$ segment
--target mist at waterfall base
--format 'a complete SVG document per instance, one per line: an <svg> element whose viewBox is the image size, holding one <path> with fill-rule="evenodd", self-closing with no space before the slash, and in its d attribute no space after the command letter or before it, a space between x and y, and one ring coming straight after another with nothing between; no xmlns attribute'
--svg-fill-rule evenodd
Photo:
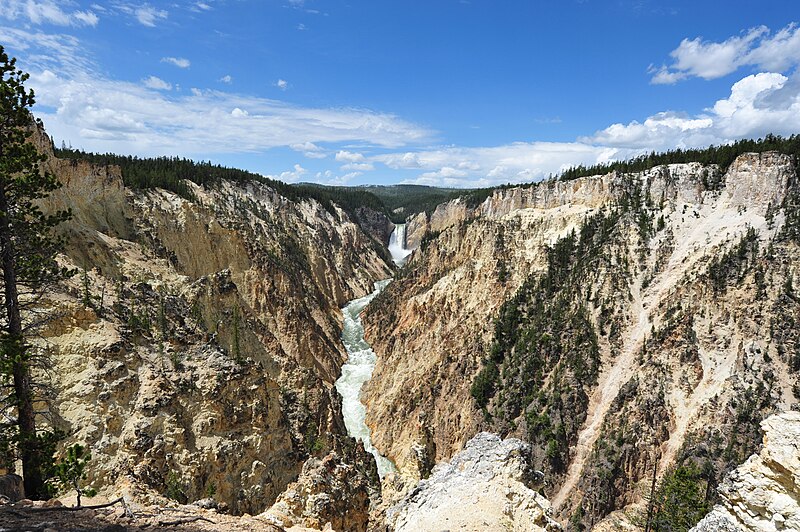
<svg viewBox="0 0 800 532"><path fill-rule="evenodd" d="M413 251L405 248L406 236L406 224L396 224L390 238L388 249L396 265L401 266L403 265L412 252Z"/></svg>
<svg viewBox="0 0 800 532"><path fill-rule="evenodd" d="M360 402L360 392L364 383L371 378L376 362L376 355L364 338L364 328L359 315L374 297L390 283L391 278L375 283L375 290L369 295L352 301L342 309L344 320L342 339L348 353L348 360L342 368L342 374L335 384L338 391L342 397L342 411L346 428L350 436L363 442L365 450L369 452L375 457L379 475L381 479L388 473L396 471L392 462L380 454L371 442L369 427L365 424L366 406Z"/></svg>

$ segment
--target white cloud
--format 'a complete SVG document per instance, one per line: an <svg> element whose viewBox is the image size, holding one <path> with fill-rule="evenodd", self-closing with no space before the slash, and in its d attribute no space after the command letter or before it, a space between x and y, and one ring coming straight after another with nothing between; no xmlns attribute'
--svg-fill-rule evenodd
<svg viewBox="0 0 800 532"><path fill-rule="evenodd" d="M303 153L305 157L315 159L322 159L327 157L327 155L322 148L318 146L312 142L305 142L301 143L292 144L290 147L292 150Z"/></svg>
<svg viewBox="0 0 800 532"><path fill-rule="evenodd" d="M94 27L99 23L99 17L94 13L90 11L77 11L73 13L73 17L77 20L86 25Z"/></svg>
<svg viewBox="0 0 800 532"><path fill-rule="evenodd" d="M341 150L336 153L335 158L336 162L355 163L361 163L366 161L366 157L361 153L354 152L350 152L345 150Z"/></svg>
<svg viewBox="0 0 800 532"><path fill-rule="evenodd" d="M166 19L168 15L167 11L154 8L148 4L143 5L134 9L134 16L139 22L141 24L148 27L155 27L157 21Z"/></svg>
<svg viewBox="0 0 800 532"><path fill-rule="evenodd" d="M138 83L106 79L95 71L76 66L61 74L50 68L32 69L29 84L36 91L38 103L35 114L44 120L49 133L89 150L146 155L168 154L190 156L194 155L207 156L213 153L256 153L280 146L306 146L306 153L322 157L324 153L311 147L320 143L357 143L394 148L429 138L429 131L391 115L358 109L330 109L292 106L279 101L212 90L193 89L190 93L163 92Z"/></svg>
<svg viewBox="0 0 800 532"><path fill-rule="evenodd" d="M340 175L335 174L332 170L326 170L325 171L316 173L310 181L321 184L331 186L345 186L357 177L358 177L364 174L358 171L350 172Z"/></svg>
<svg viewBox="0 0 800 532"><path fill-rule="evenodd" d="M618 155L625 155L618 149L592 145L588 143L519 142L506 145L487 147L450 147L414 152L396 153L371 157L370 162L381 163L395 170L423 170L423 172L408 182L437 186L474 187L488 186L503 183L527 182L541 179L578 164L588 165L608 161Z"/></svg>
<svg viewBox="0 0 800 532"><path fill-rule="evenodd" d="M144 80L143 81L144 85L149 88L157 90L171 90L173 85L155 76L151 76Z"/></svg>
<svg viewBox="0 0 800 532"><path fill-rule="evenodd" d="M301 23L296 26L296 28L297 30L302 31L306 30L307 28L305 24Z"/></svg>
<svg viewBox="0 0 800 532"><path fill-rule="evenodd" d="M731 37L721 42L704 41L700 37L693 39L684 39L677 48L670 53L673 60L672 65L652 66L648 70L653 76L650 81L655 84L671 84L690 77L699 77L705 79L716 79L734 72L742 67L749 66L762 70L784 72L800 64L800 29L793 23L773 34L764 26L753 28L739 36Z"/></svg>
<svg viewBox="0 0 800 532"><path fill-rule="evenodd" d="M228 75L226 75L219 79L220 82L228 84L232 83L233 80L232 76Z"/></svg>
<svg viewBox="0 0 800 532"><path fill-rule="evenodd" d="M279 180L288 183L295 183L301 180L302 177L307 174L308 171L299 164L295 164L292 170L286 171L276 175L267 175L268 178L273 179Z"/></svg>
<svg viewBox="0 0 800 532"><path fill-rule="evenodd" d="M289 85L289 84L286 80L282 79L278 79L275 84L280 90L284 91L288 89Z"/></svg>
<svg viewBox="0 0 800 532"><path fill-rule="evenodd" d="M85 72L94 68L94 63L83 55L83 48L79 40L73 36L65 34L53 34L36 31L27 31L19 29L6 27L0 27L0 41L6 45L7 50L12 49L25 53L25 63L28 71L39 70L55 70L65 72Z"/></svg>
<svg viewBox="0 0 800 532"><path fill-rule="evenodd" d="M434 172L428 172L421 174L420 178L425 179L436 179L441 178L446 180L456 178L463 178L468 176L468 173L466 171L457 169L450 166L445 166Z"/></svg>
<svg viewBox="0 0 800 532"><path fill-rule="evenodd" d="M626 125L617 123L612 125L584 140L596 144L618 147L651 147L655 149L666 149L670 147L686 147L672 142L684 138L694 133L704 132L713 126L713 120L708 117L690 117L686 115L670 112L662 112L647 118L643 123L633 121Z"/></svg>
<svg viewBox="0 0 800 532"><path fill-rule="evenodd" d="M195 5L196 8L203 11L207 11L212 9L212 7L208 4L204 2L196 2Z"/></svg>
<svg viewBox="0 0 800 532"><path fill-rule="evenodd" d="M374 170L374 165L371 163L350 163L340 166L341 170L350 171L357 171L361 172Z"/></svg>
<svg viewBox="0 0 800 532"><path fill-rule="evenodd" d="M0 5L0 17L10 20L24 19L36 25L51 24L62 26L97 26L99 19L96 14L90 11L64 11L65 7L75 5L69 0L58 2L51 0L1 0Z"/></svg>
<svg viewBox="0 0 800 532"><path fill-rule="evenodd" d="M778 73L761 73L745 77L734 84L729 97L719 100L710 108L695 116L668 112L657 113L640 123L636 121L625 124L614 124L581 141L635 150L665 150L677 147L697 147L731 142L738 139L760 137L768 133L790 135L800 130L800 79L790 79Z"/></svg>
<svg viewBox="0 0 800 532"><path fill-rule="evenodd" d="M191 67L191 61L185 58L169 57L165 57L161 59L161 62L171 64L179 68L185 69Z"/></svg>
<svg viewBox="0 0 800 532"><path fill-rule="evenodd" d="M116 12L131 16L141 24L148 27L155 27L158 21L165 20L168 16L168 11L154 7L148 3L141 4L117 0L112 0L112 9Z"/></svg>

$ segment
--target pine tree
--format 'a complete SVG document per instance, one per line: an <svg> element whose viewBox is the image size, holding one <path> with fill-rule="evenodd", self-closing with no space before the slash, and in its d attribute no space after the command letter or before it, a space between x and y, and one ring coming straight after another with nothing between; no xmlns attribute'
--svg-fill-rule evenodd
<svg viewBox="0 0 800 532"><path fill-rule="evenodd" d="M49 215L42 212L37 203L58 187L55 177L39 170L45 158L28 139L36 125L30 110L35 101L33 91L23 87L29 76L16 67L16 60L8 56L0 45L0 267L2 271L2 302L3 313L0 317L0 376L5 384L11 381L12 404L16 409L17 448L21 458L26 495L31 498L47 497L45 464L52 459L44 443L48 438L37 432L32 367L36 359L29 342L35 324L31 312L46 289L67 275L68 271L56 265L55 256L62 243L53 233L54 227L69 217L69 212L59 212Z"/></svg>

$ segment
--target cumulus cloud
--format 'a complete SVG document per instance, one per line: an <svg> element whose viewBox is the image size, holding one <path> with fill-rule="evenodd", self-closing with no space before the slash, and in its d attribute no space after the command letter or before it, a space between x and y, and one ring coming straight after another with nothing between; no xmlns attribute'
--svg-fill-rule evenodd
<svg viewBox="0 0 800 532"><path fill-rule="evenodd" d="M360 163L365 161L366 157L361 153L355 152L350 152L345 150L341 150L336 153L335 158L336 162L355 163Z"/></svg>
<svg viewBox="0 0 800 532"><path fill-rule="evenodd" d="M371 162L367 162L367 159L364 154L356 152L352 152L344 150L341 150L336 153L335 158L336 162L345 163L340 168L341 170L348 171L362 172L374 170L374 166Z"/></svg>
<svg viewBox="0 0 800 532"><path fill-rule="evenodd" d="M228 84L232 83L233 80L232 76L228 75L226 75L219 79L220 82Z"/></svg>
<svg viewBox="0 0 800 532"><path fill-rule="evenodd" d="M155 76L151 76L143 80L144 85L149 88L157 90L171 90L173 85Z"/></svg>
<svg viewBox="0 0 800 532"><path fill-rule="evenodd" d="M278 79L275 83L275 87L276 85L280 90L284 91L288 89L289 85L289 84L286 80L282 79Z"/></svg>
<svg viewBox="0 0 800 532"><path fill-rule="evenodd" d="M349 184L355 178L364 174L361 172L355 171L339 175L329 169L324 171L318 172L312 177L309 180L315 183L332 186L344 186Z"/></svg>
<svg viewBox="0 0 800 532"><path fill-rule="evenodd" d="M800 64L800 29L793 23L773 34L765 25L753 28L738 36L731 37L721 42L704 41L701 37L693 39L684 39L677 48L670 53L673 61L671 65L651 66L649 71L652 75L651 82L655 84L672 84L689 77L698 77L709 80L719 78L732 73L745 66L776 72L784 72Z"/></svg>
<svg viewBox="0 0 800 532"><path fill-rule="evenodd" d="M349 163L341 166L341 170L350 171L357 171L361 172L370 171L374 170L374 165L371 163Z"/></svg>
<svg viewBox="0 0 800 532"><path fill-rule="evenodd" d="M303 168L300 164L295 164L292 170L288 170L275 175L268 174L266 177L273 179L279 180L288 183L295 183L301 180L303 176L308 173L307 169Z"/></svg>
<svg viewBox="0 0 800 532"><path fill-rule="evenodd" d="M97 26L99 18L93 11L72 11L63 9L68 6L74 5L73 2L67 1L56 2L52 0L2 0L0 4L0 16L9 20L26 20L33 24L39 25L44 24L50 24L62 26Z"/></svg>
<svg viewBox="0 0 800 532"><path fill-rule="evenodd" d="M372 162L383 164L395 170L422 170L420 174L407 182L434 186L477 187L508 183L517 183L539 180L578 164L588 165L611 160L617 156L624 156L621 150L582 142L565 143L543 142L519 142L506 145L487 147L446 147L438 149L380 155L370 158Z"/></svg>
<svg viewBox="0 0 800 532"><path fill-rule="evenodd" d="M185 69L191 67L191 61L185 58L171 57L165 57L161 59L161 62L171 64L179 68Z"/></svg>
<svg viewBox="0 0 800 532"><path fill-rule="evenodd" d="M662 112L647 118L642 122L633 121L627 124L614 124L598 132L593 136L581 140L585 142L630 149L649 150L664 150L676 147L694 147L731 142L739 138L760 137L768 133L789 135L800 131L800 79L791 80L779 73L760 73L746 77L733 84L729 97L717 101L712 107L695 116L670 112Z"/></svg>
<svg viewBox="0 0 800 532"><path fill-rule="evenodd" d="M318 146L312 142L305 142L301 143L292 144L290 147L292 150L303 153L304 157L315 159L322 159L327 157L327 155L322 148Z"/></svg>

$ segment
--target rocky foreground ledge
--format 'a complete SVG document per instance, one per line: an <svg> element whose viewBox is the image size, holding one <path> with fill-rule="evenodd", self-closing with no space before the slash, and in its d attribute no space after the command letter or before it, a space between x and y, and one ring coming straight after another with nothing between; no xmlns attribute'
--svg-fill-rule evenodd
<svg viewBox="0 0 800 532"><path fill-rule="evenodd" d="M397 532L431 530L467 530L536 532L562 529L552 518L550 502L535 490L543 476L531 467L529 446L518 439L510 438L503 441L498 435L482 432L468 442L464 450L455 455L451 462L437 465L428 479L424 480L402 500L387 511L387 529Z"/></svg>
<svg viewBox="0 0 800 532"><path fill-rule="evenodd" d="M731 472L718 487L721 501L691 532L748 531L790 531L800 530L800 412L787 412L771 416L762 422L761 427L764 432L763 447L760 453L753 455L743 464Z"/></svg>

